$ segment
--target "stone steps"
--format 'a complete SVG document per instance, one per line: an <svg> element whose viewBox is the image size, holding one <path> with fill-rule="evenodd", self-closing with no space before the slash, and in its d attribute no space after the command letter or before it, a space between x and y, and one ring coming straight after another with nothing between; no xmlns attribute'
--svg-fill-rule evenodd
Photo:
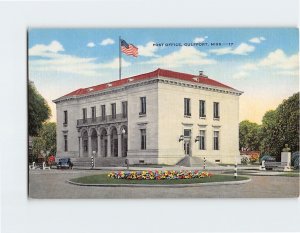
<svg viewBox="0 0 300 233"><path fill-rule="evenodd" d="M180 166L191 167L203 167L204 165L204 160L202 158L190 156L185 156L184 158L179 161L176 165ZM206 167L217 167L219 166L215 163L211 163L213 162L206 161L205 163Z"/></svg>

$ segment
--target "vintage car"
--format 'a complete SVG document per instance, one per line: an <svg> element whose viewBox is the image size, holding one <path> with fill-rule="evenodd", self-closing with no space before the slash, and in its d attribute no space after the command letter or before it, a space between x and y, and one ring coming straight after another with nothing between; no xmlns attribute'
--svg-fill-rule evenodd
<svg viewBox="0 0 300 233"><path fill-rule="evenodd" d="M73 167L73 163L72 163L70 158L61 158L60 160L59 158L57 165L56 164L57 168L57 169L64 168L72 169Z"/></svg>

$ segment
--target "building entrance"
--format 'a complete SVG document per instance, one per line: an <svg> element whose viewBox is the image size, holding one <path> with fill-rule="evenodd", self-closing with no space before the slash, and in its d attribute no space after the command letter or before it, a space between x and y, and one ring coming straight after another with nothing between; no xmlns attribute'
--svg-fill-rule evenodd
<svg viewBox="0 0 300 233"><path fill-rule="evenodd" d="M184 150L185 156L191 156L190 144L190 140L185 140L184 143Z"/></svg>
<svg viewBox="0 0 300 233"><path fill-rule="evenodd" d="M184 152L185 156L191 156L191 130L189 129L185 129L184 132Z"/></svg>

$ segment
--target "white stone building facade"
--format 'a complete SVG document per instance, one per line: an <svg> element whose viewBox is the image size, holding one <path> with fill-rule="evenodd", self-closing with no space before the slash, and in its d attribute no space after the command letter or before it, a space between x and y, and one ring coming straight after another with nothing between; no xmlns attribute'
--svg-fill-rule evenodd
<svg viewBox="0 0 300 233"><path fill-rule="evenodd" d="M243 93L209 78L203 74L193 75L166 70L158 69L152 72L87 88L79 89L55 100L57 112L57 157L87 157L91 156L113 158L127 158L131 164L175 164L186 156L204 157L209 161L219 163L234 163L239 155L239 96Z"/></svg>

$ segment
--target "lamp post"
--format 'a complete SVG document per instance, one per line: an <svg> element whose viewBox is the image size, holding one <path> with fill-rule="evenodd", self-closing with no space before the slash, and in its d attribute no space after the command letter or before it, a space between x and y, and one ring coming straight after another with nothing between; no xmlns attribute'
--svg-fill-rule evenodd
<svg viewBox="0 0 300 233"><path fill-rule="evenodd" d="M234 172L234 178L237 179L237 163L235 163Z"/></svg>
<svg viewBox="0 0 300 233"><path fill-rule="evenodd" d="M92 152L93 156L91 157L92 161L92 168L95 168L95 159L96 151L94 151Z"/></svg>
<svg viewBox="0 0 300 233"><path fill-rule="evenodd" d="M196 136L195 141L195 143L199 141L200 141L200 136Z"/></svg>

